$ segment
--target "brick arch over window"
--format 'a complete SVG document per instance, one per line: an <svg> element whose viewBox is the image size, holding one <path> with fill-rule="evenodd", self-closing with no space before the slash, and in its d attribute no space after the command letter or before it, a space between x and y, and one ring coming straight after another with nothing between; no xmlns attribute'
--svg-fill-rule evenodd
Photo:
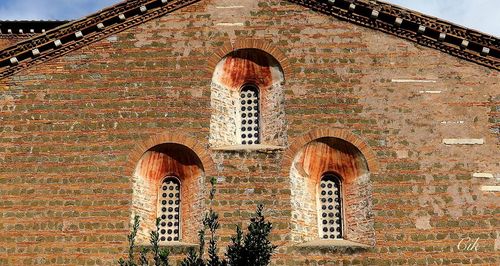
<svg viewBox="0 0 500 266"><path fill-rule="evenodd" d="M128 161L126 169L127 172L132 172L135 170L137 163L144 153L151 148L160 144L170 143L174 143L183 145L194 151L199 158L202 163L204 167L205 172L207 176L212 176L216 175L216 173L213 161L209 153L204 144L191 137L178 133L172 134L174 133L165 132L167 133L162 133L156 134L146 138L140 142L136 144L133 150L129 153L128 157Z"/></svg>
<svg viewBox="0 0 500 266"><path fill-rule="evenodd" d="M209 142L212 148L237 147L241 145L258 147L267 146L285 146L287 142L285 113L284 108L284 95L283 88L285 80L283 68L278 60L266 51L254 48L243 48L234 50L220 58L214 68L211 86L211 114ZM248 87L255 87L255 95L251 96L252 102L251 105L243 92ZM252 139L248 139L251 132Z"/></svg>
<svg viewBox="0 0 500 266"><path fill-rule="evenodd" d="M329 131L324 129L318 132L328 133L326 137L316 131L304 137L305 142L301 147L296 149L291 161L289 174L291 187L292 225L292 240L301 243L321 240L321 206L320 187L322 178L326 175L333 174L339 177L342 183L342 207L341 211L342 239L361 244L373 246L375 242L372 209L372 187L370 179L370 169L367 158L361 150L351 142L344 138L359 139L344 131L343 138L327 136L341 131Z"/></svg>
<svg viewBox="0 0 500 266"><path fill-rule="evenodd" d="M317 128L313 129L307 133L291 140L289 148L285 151L281 165L281 169L284 171L289 171L292 161L297 153L308 143L316 139L327 137L339 138L350 143L360 150L365 158L369 169L371 173L375 173L379 171L379 166L377 158L374 152L362 138L345 129L323 127L325 128Z"/></svg>
<svg viewBox="0 0 500 266"><path fill-rule="evenodd" d="M201 226L204 202L204 183L207 174L214 175L211 159L199 143L188 137L180 135L175 136L168 134L163 134L151 137L138 145L130 155L131 160L135 159L132 180L133 195L132 200L132 216L137 215L141 216L141 227L137 238L138 244L148 244L149 232L155 229L155 221L162 208L160 196L166 179L175 177L179 182L180 201L179 206L180 219L179 228L180 235L178 241L196 244L197 238L196 232Z"/></svg>
<svg viewBox="0 0 500 266"><path fill-rule="evenodd" d="M272 42L264 40L256 39L246 39L239 39L233 42L226 42L209 57L207 67L207 69L211 74L215 68L222 58L231 53L237 50L246 49L254 49L261 50L267 53L276 59L279 63L282 69L285 76L290 77L293 73L291 64L286 55L276 46Z"/></svg>

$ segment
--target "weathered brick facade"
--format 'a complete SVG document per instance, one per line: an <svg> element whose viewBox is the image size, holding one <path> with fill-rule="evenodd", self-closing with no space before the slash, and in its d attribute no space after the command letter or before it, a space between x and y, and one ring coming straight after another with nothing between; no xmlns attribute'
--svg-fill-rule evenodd
<svg viewBox="0 0 500 266"><path fill-rule="evenodd" d="M194 232L206 207L210 177L218 177L217 192L214 209L220 214L222 248L228 242L237 224L245 224L257 205L264 204L266 216L274 223L272 240L278 247L272 264L293 265L498 264L500 259L499 194L484 187L497 185L500 172L499 153L500 89L498 68L480 65L404 39L325 15L288 1L224 0L204 0L117 33L56 58L0 79L0 265L60 264L97 265L112 264L125 253L131 218L135 213L144 213L143 224L150 228L157 206L147 209L147 203L155 204L154 184L165 175L176 174L183 182L183 242L196 244ZM268 124L276 136L269 136L269 145L254 149L236 147L218 150L211 135L217 133L212 114L224 110L213 110L214 69L224 57L237 49L257 49L271 56L282 71L284 79L273 95L284 95L284 102L275 102L267 108L285 112L267 119L284 121L284 125ZM345 186L346 239L366 245L343 246L310 242L318 226L315 214L316 202L299 202L314 198L314 180L324 171L335 171L353 182ZM472 243L477 239L477 249L465 250L465 241ZM346 157L353 163L349 166L334 160Z"/></svg>

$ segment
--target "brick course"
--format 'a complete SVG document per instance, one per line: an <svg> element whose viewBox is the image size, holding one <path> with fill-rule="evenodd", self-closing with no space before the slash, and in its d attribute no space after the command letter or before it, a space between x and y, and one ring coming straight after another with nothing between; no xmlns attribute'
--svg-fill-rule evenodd
<svg viewBox="0 0 500 266"><path fill-rule="evenodd" d="M110 265L124 255L132 208L134 170L144 152L161 143L181 143L195 152L205 169L205 190L212 175L219 177L215 207L220 215L222 244L228 243L236 224L245 224L259 202L266 206L266 213L274 225L272 241L280 247L272 259L275 265L392 264L498 264L498 192L481 192L480 186L497 184L495 180L472 177L474 172L500 173L498 124L499 114L498 71L386 34L332 18L285 1L239 0L241 7L223 12L215 7L233 5L232 1L213 0L199 2L168 15L131 28L49 62L22 71L0 82L0 264L15 265L51 264ZM366 158L373 187L372 202L376 246L366 250L344 251L329 247L299 247L292 244L291 161L304 145L320 136L328 136L343 131L341 138L355 145ZM284 71L284 107L287 121L288 149L268 152L220 151L209 148L211 83L215 64L231 51L231 44L239 48L258 48L278 59ZM445 145L441 141L454 138L485 139L482 145ZM478 251L457 250L460 239L468 237L479 240ZM243 23L231 27L221 23Z"/></svg>

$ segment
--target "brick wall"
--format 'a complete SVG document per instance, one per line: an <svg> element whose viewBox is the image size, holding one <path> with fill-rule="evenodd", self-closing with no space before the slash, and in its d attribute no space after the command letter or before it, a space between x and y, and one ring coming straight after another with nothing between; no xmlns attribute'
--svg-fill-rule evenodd
<svg viewBox="0 0 500 266"><path fill-rule="evenodd" d="M145 152L155 144L141 145L156 134L169 134L196 141L192 148L203 162L213 161L213 170L205 172L205 190L212 175L219 178L215 207L220 215L222 244L234 233L235 224L245 224L259 202L266 206L266 213L274 225L272 241L279 246L272 263L281 265L382 264L432 264L469 263L490 265L498 263L498 192L481 191L481 186L497 184L496 179L473 177L474 173L500 174L498 151L498 72L398 38L321 15L285 1L239 1L240 7L220 9L234 4L230 1L214 0L200 2L169 15L117 34L57 59L26 70L0 82L0 264L20 265L41 264L111 264L124 254L132 209L134 170L140 157L131 154L138 150ZM366 160L379 166L370 173L376 246L362 251L341 251L325 247L297 247L292 240L292 212L290 173L294 145L315 128L341 129L358 137L374 155ZM270 43L264 50L288 65L284 71L286 81L283 86L289 149L264 152L220 151L209 149L211 84L213 73L207 66L211 57L232 43L241 43L248 38ZM442 139L482 139L485 143L472 145L446 145ZM478 239L478 250L466 251L456 247L462 238Z"/></svg>

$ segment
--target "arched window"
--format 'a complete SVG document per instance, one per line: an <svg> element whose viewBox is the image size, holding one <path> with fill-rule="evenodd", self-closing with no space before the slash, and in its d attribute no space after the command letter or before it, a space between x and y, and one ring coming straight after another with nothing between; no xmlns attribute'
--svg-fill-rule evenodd
<svg viewBox="0 0 500 266"><path fill-rule="evenodd" d="M160 223L159 232L160 242L166 242L179 241L180 231L180 183L178 178L174 176L167 176L163 181L160 187L159 193L158 214L160 218Z"/></svg>
<svg viewBox="0 0 500 266"><path fill-rule="evenodd" d="M280 149L287 145L287 123L285 117L284 71L276 58L264 51L252 48L244 48L234 50L225 56L217 63L212 76L210 99L211 112L209 143L212 148L223 150L243 150Z"/></svg>
<svg viewBox="0 0 500 266"><path fill-rule="evenodd" d="M242 87L240 91L240 113L241 121L240 128L241 144L249 145L254 144L260 144L260 127L259 94L258 87L252 84L247 84Z"/></svg>
<svg viewBox="0 0 500 266"><path fill-rule="evenodd" d="M320 226L320 238L325 239L342 239L342 203L341 182L339 177L333 174L328 173L321 176L319 191L319 200L320 208L319 212Z"/></svg>
<svg viewBox="0 0 500 266"><path fill-rule="evenodd" d="M159 217L159 239L162 245L176 245L180 242L185 243L198 243L198 237L197 232L202 226L205 202L204 189L200 184L204 184L205 172L203 164L196 152L186 145L179 143L175 143L176 139L191 143L196 143L194 140L177 132L163 135L156 135L148 141L160 142L143 152L137 163L133 173L131 222L137 214L141 219L141 225L137 233L137 245L149 245L150 232L156 230L156 221ZM140 155L140 149L136 149L136 156Z"/></svg>
<svg viewBox="0 0 500 266"><path fill-rule="evenodd" d="M291 222L292 226L292 241L306 244L310 242L314 244L320 243L327 245L338 245L358 247L375 245L374 220L372 209L372 187L367 159L361 151L353 144L343 139L331 135L341 135L359 143L364 143L347 131L337 131L337 129L318 129L318 131L311 131L302 141L306 144L297 151L290 166L291 201L292 211ZM313 139L316 134L324 134L328 136ZM367 148L366 151L372 156L376 156ZM284 155L291 158L291 152Z"/></svg>

